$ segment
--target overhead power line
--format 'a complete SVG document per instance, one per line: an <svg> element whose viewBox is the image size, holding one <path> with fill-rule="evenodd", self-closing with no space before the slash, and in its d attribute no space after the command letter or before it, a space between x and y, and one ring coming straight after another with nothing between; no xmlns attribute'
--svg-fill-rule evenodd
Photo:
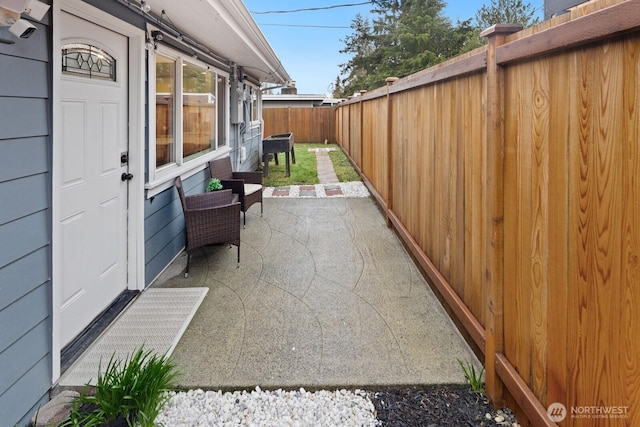
<svg viewBox="0 0 640 427"><path fill-rule="evenodd" d="M333 9L337 8L359 6L373 3L370 1L366 1L361 3L341 4L321 7L307 8L290 10L268 11L251 11L251 13L256 14L280 14L302 12L309 11L313 11Z"/></svg>
<svg viewBox="0 0 640 427"><path fill-rule="evenodd" d="M338 29L348 29L352 27L346 26L339 26L319 25L315 25L293 24L273 24L259 23L260 26L271 26L290 27L294 27L315 28Z"/></svg>

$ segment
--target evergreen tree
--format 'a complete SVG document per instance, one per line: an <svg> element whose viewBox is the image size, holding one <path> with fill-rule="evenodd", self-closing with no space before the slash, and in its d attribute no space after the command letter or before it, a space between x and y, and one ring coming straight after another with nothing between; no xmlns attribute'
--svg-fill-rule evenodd
<svg viewBox="0 0 640 427"><path fill-rule="evenodd" d="M345 46L340 52L351 55L351 59L346 63L341 65L341 75L337 77L333 93L334 97L346 97L362 90L370 90L383 86L387 77L393 76L401 78L434 65L480 46L487 41L480 37L481 31L497 23L520 23L526 27L538 23L538 19L534 17L535 11L529 3L524 4L522 0L491 0L491 6L482 6L476 14L475 25L471 19L457 22L455 27L444 14L445 0L371 0L374 5L372 22L358 14L350 27L355 32L344 40Z"/></svg>
<svg viewBox="0 0 640 427"><path fill-rule="evenodd" d="M368 59L375 51L371 29L368 19L364 19L361 14L357 14L351 25L354 33L343 40L345 47L339 52L352 55L351 59L346 63L340 65L341 69L341 75L345 77L341 80L339 75L334 86L333 96L339 98L348 96L353 93L351 88L364 87L366 77L371 73L373 66Z"/></svg>
<svg viewBox="0 0 640 427"><path fill-rule="evenodd" d="M507 23L521 24L525 28L539 23L539 19L535 15L536 11L530 3L525 3L521 0L491 0L491 4L482 6L476 13L477 26L482 30L490 27L496 24Z"/></svg>
<svg viewBox="0 0 640 427"><path fill-rule="evenodd" d="M349 61L341 66L344 95L352 94L362 89L369 90L385 85L385 79L390 76L403 77L438 63L459 53L465 41L453 26L448 18L442 13L446 3L442 0L374 0L376 8L371 12L378 15L371 24L360 16L356 17L351 26L355 32L345 40L345 48L340 52L354 55Z"/></svg>

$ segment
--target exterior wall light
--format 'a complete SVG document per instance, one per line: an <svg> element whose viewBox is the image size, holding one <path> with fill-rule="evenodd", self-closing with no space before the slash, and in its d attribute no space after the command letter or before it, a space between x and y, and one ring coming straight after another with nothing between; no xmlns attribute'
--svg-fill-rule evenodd
<svg viewBox="0 0 640 427"><path fill-rule="evenodd" d="M163 35L161 31L153 30L155 31L151 31L151 35L147 37L145 45L145 48L150 51L153 50L153 51L157 50L158 42L162 40L163 40Z"/></svg>
<svg viewBox="0 0 640 427"><path fill-rule="evenodd" d="M151 9L151 7L145 0L141 0L141 10L145 13L149 13Z"/></svg>

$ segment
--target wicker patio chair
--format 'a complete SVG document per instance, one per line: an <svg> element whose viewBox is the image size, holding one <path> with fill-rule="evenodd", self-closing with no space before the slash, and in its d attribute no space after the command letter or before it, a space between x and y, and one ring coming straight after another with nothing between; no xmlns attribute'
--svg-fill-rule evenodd
<svg viewBox="0 0 640 427"><path fill-rule="evenodd" d="M177 177L175 181L175 186L179 194L185 218L187 263L184 278L188 277L192 250L209 245L223 243L237 246L237 262L239 267L240 257L240 202L232 202L233 196L231 190L224 190L189 196L185 196L181 179Z"/></svg>
<svg viewBox="0 0 640 427"><path fill-rule="evenodd" d="M209 162L209 166L211 177L220 179L224 189L231 189L234 194L238 194L241 205L241 210L243 213L243 224L246 225L246 211L255 203L259 202L261 206L261 217L263 213L263 195L262 172L233 172L230 157L223 158L214 160Z"/></svg>

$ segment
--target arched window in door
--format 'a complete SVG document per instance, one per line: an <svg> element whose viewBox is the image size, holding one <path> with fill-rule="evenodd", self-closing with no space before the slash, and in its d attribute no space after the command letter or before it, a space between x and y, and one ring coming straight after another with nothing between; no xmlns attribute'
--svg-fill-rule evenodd
<svg viewBox="0 0 640 427"><path fill-rule="evenodd" d="M111 81L116 81L116 59L100 48L91 45L79 43L66 44L62 48L62 70L63 74L80 76L93 79L97 79Z"/></svg>

